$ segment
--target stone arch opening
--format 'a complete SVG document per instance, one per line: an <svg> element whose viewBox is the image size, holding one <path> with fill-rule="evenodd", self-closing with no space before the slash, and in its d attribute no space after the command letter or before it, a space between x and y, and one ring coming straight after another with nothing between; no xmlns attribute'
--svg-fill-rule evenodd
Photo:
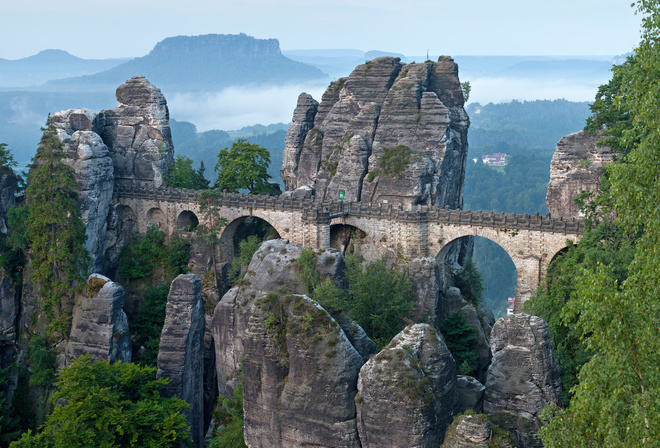
<svg viewBox="0 0 660 448"><path fill-rule="evenodd" d="M192 232L196 229L199 224L199 220L195 214L188 210L186 210L181 212L177 218L176 229L183 232Z"/></svg>
<svg viewBox="0 0 660 448"><path fill-rule="evenodd" d="M236 219L229 223L223 230L220 239L221 261L224 263L229 263L240 253L240 243L252 236L256 236L261 241L280 238L280 234L271 223L261 218L252 216L244 216Z"/></svg>
<svg viewBox="0 0 660 448"><path fill-rule="evenodd" d="M157 225L161 230L166 231L166 225L167 221L165 213L159 208L151 208L147 213L146 219L147 227L153 225Z"/></svg>
<svg viewBox="0 0 660 448"><path fill-rule="evenodd" d="M466 264L466 259L470 258L479 272L483 282L483 299L493 313L495 320L513 311L513 302L508 299L516 297L516 293L519 271L513 258L499 243L489 238L480 236L464 236L448 242L440 251L437 257L439 264L445 269L444 278L456 280L455 274Z"/></svg>
<svg viewBox="0 0 660 448"><path fill-rule="evenodd" d="M354 226L345 224L335 224L330 226L330 247L338 250L344 255L354 253L356 244L358 244L367 237L366 233L360 229Z"/></svg>

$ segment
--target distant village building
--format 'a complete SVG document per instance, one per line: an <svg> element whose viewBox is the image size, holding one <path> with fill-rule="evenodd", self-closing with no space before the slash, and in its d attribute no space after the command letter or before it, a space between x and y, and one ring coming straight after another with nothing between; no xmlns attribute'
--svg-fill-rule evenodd
<svg viewBox="0 0 660 448"><path fill-rule="evenodd" d="M487 165L492 166L507 166L506 153L494 153L492 154L482 155L482 162Z"/></svg>
<svg viewBox="0 0 660 448"><path fill-rule="evenodd" d="M507 315L511 315L514 314L514 307L515 297L511 298L508 298L508 302L510 302L511 303L507 309Z"/></svg>

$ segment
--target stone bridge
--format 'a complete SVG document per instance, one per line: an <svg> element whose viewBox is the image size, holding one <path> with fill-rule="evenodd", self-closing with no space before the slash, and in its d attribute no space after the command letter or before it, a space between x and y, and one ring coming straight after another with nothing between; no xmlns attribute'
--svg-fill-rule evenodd
<svg viewBox="0 0 660 448"><path fill-rule="evenodd" d="M332 228L342 225L358 229L380 245L383 252L391 249L408 258L444 256L455 240L465 236L480 236L496 242L508 253L516 267L518 277L514 309L517 313L522 310L522 304L533 295L546 274L548 266L554 256L567 246L567 240L578 241L583 231L583 221L574 219L567 220L548 216L508 214L476 211L452 210L427 206L413 206L405 210L398 204L381 203L315 202L311 200L257 195L224 194L219 214L229 222L221 234L221 259L228 261L233 257L233 238L236 228L248 217L261 218L273 226L280 236L300 245L316 249L330 248ZM172 189L151 189L118 185L113 194L121 206L123 219L132 219L138 232L145 233L150 223L156 223L168 234L189 229L194 222L204 223L204 217L199 214L199 191Z"/></svg>

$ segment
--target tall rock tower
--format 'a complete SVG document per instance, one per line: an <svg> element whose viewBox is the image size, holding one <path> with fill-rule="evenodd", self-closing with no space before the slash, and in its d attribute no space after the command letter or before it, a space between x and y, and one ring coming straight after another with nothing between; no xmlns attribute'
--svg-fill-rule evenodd
<svg viewBox="0 0 660 448"><path fill-rule="evenodd" d="M324 93L320 104L306 93L300 95L286 139L281 174L287 191L313 189L317 199L343 199L352 201L434 205L461 208L467 149L468 116L463 108L464 100L458 76L458 67L450 57L441 56L436 63L402 64L399 58L381 57L357 66L349 77L333 82Z"/></svg>

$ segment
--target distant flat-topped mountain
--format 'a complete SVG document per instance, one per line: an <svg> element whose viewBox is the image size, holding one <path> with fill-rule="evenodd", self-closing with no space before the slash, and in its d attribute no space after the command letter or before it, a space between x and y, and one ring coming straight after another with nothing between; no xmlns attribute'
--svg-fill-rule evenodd
<svg viewBox="0 0 660 448"><path fill-rule="evenodd" d="M124 62L129 59L82 59L61 50L50 49L42 51L35 55L16 60L0 59L0 88L13 88L34 86L42 84L50 80L74 77L91 74L107 70Z"/></svg>
<svg viewBox="0 0 660 448"><path fill-rule="evenodd" d="M292 60L282 55L277 39L258 39L244 34L234 35L211 34L199 36L179 36L168 38L158 43L148 55L133 59L103 72L77 78L52 81L43 86L43 90L90 90L98 91L109 86L114 86L135 75L142 75L167 92L217 90L234 85L278 85L327 78L320 69Z"/></svg>

